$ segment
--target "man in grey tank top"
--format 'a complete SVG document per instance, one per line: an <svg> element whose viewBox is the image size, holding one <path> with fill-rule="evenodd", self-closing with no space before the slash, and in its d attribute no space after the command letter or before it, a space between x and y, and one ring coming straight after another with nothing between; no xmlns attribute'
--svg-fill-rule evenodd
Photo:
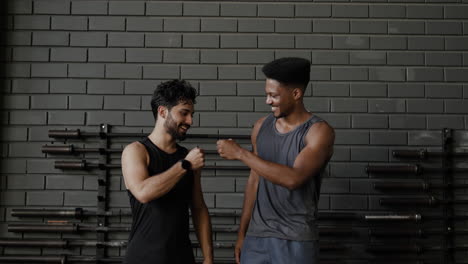
<svg viewBox="0 0 468 264"><path fill-rule="evenodd" d="M316 223L321 180L321 173L333 154L334 134L333 128L320 118L307 110L303 102L304 93L310 78L310 62L303 58L279 58L267 64L261 69L266 77L265 89L266 95L266 103L271 106L272 113L256 122L252 131L251 139L253 148L252 152L240 147L234 140L218 140L217 147L220 157L231 160L238 160L250 167L251 171L245 188L243 208L235 251L236 262L244 264L267 263L281 264L297 263L318 264L318 233Z"/></svg>

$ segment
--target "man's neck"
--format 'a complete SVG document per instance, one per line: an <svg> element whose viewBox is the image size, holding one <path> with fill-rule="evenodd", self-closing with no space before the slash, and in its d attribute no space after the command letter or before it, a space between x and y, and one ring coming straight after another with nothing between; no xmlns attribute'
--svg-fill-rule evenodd
<svg viewBox="0 0 468 264"><path fill-rule="evenodd" d="M287 116L280 118L276 120L276 126L277 130L283 133L289 132L290 131L307 121L312 115L313 114L309 112L302 106L295 110Z"/></svg>
<svg viewBox="0 0 468 264"><path fill-rule="evenodd" d="M164 128L156 126L148 137L158 148L168 153L172 153L176 151L177 149L176 145L177 146L175 138L166 132Z"/></svg>

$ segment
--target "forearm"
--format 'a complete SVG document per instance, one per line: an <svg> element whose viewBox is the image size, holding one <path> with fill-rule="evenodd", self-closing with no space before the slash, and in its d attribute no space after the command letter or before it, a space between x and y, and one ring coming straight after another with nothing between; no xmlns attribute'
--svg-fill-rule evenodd
<svg viewBox="0 0 468 264"><path fill-rule="evenodd" d="M192 208L192 218L195 228L196 232L201 248L205 261L213 261L212 235L211 223L208 211L205 205L204 207L198 208Z"/></svg>
<svg viewBox="0 0 468 264"><path fill-rule="evenodd" d="M246 188L244 194L243 208L242 211L238 233L238 237L244 237L247 231L256 199L256 195L258 187L258 176L252 171L247 182Z"/></svg>
<svg viewBox="0 0 468 264"><path fill-rule="evenodd" d="M180 163L178 162L171 167L171 168L164 172L153 176L146 179L139 184L135 189L136 194L132 192L139 200L145 203L151 201L164 195L169 192L186 173L187 171L181 167Z"/></svg>

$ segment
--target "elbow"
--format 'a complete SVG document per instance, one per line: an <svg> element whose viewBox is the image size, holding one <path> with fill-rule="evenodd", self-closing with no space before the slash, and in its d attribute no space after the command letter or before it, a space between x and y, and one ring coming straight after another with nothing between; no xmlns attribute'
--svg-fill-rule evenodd
<svg viewBox="0 0 468 264"><path fill-rule="evenodd" d="M285 185L285 186L288 190L292 191L296 189L297 189L302 186L303 182L298 180L292 180L288 181Z"/></svg>
<svg viewBox="0 0 468 264"><path fill-rule="evenodd" d="M141 192L132 192L132 193L136 200L138 200L140 203L145 204L151 201L151 200L148 196Z"/></svg>

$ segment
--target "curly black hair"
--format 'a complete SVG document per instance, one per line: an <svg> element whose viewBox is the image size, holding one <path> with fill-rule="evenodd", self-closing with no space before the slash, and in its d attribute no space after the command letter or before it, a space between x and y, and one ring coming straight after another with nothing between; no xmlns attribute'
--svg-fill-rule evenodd
<svg viewBox="0 0 468 264"><path fill-rule="evenodd" d="M155 90L152 97L151 102L151 106L154 118L157 120L158 113L157 112L159 106L166 106L169 110L173 107L182 102L189 102L195 104L196 102L197 91L190 83L184 80L176 80L172 80L160 83Z"/></svg>

